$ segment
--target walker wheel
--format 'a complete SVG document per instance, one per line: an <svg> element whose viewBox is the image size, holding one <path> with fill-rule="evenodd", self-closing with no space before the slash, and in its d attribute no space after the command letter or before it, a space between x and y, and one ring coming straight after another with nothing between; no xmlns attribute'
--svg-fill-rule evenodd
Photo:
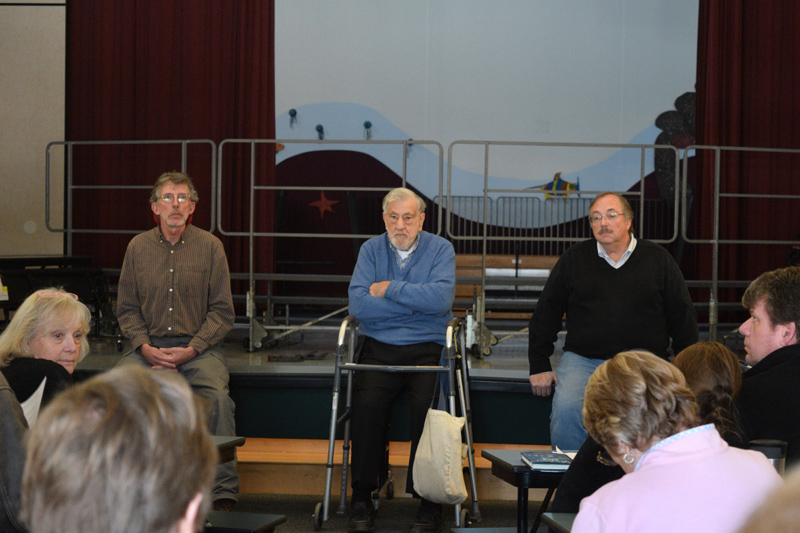
<svg viewBox="0 0 800 533"><path fill-rule="evenodd" d="M323 517L323 505L320 501L315 507L315 510L312 519L313 527L314 531L318 531L321 529Z"/></svg>
<svg viewBox="0 0 800 533"><path fill-rule="evenodd" d="M470 514L468 509L462 509L460 513L460 521L461 527L467 528L471 526L471 521Z"/></svg>

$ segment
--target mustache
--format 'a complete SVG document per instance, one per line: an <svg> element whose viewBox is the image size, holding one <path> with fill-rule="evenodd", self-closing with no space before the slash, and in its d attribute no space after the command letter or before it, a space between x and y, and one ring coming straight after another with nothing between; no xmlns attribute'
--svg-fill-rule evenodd
<svg viewBox="0 0 800 533"><path fill-rule="evenodd" d="M613 233L613 230L605 228L599 230L599 234L609 233Z"/></svg>

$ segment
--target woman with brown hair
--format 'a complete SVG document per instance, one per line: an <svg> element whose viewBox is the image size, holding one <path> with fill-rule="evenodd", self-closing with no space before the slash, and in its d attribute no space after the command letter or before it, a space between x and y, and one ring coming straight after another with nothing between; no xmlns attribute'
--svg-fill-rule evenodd
<svg viewBox="0 0 800 533"><path fill-rule="evenodd" d="M672 362L684 375L688 387L694 394L699 407L698 418L700 424L713 424L722 437L729 445L743 448L748 447L740 430L736 412L735 401L742 384L742 370L738 359L730 349L718 342L704 341L690 346L679 353Z"/></svg>

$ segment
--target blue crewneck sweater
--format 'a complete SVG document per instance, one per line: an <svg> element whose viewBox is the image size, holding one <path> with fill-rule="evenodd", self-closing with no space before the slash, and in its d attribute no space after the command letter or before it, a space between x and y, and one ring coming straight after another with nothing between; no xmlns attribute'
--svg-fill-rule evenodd
<svg viewBox="0 0 800 533"><path fill-rule="evenodd" d="M395 345L405 345L432 341L444 345L447 324L452 317L452 306L455 294L455 253L451 244L443 238L421 230L418 236L419 244L402 270L398 266L395 253L386 233L369 240L362 245L349 288L349 312L360 321L360 333L385 343ZM371 296L369 290L371 283L391 281L383 298Z"/></svg>

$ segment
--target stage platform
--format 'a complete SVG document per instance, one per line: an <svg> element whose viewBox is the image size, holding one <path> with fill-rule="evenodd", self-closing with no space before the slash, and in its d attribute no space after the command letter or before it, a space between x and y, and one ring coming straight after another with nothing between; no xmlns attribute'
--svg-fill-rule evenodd
<svg viewBox="0 0 800 533"><path fill-rule="evenodd" d="M265 345L249 353L244 347L248 332L247 324L238 324L225 340L222 347L231 372L231 395L236 403L237 433L246 437L327 439L332 405L332 390L336 344L340 319L320 324L330 329L311 329L293 333L272 346ZM492 347L492 354L479 358L468 357L474 438L476 442L514 444L549 444L550 398L539 398L531 394L528 380L527 337L527 333L504 340ZM129 342L123 342L123 351L117 351L117 337L93 335L90 339L91 353L76 367L75 378L80 380L113 367L130 348ZM400 441L408 439L407 403L402 397L396 404L389 439ZM516 324L500 324L491 333L500 338L527 325L520 322ZM558 349L553 358L555 365L560 353Z"/></svg>

